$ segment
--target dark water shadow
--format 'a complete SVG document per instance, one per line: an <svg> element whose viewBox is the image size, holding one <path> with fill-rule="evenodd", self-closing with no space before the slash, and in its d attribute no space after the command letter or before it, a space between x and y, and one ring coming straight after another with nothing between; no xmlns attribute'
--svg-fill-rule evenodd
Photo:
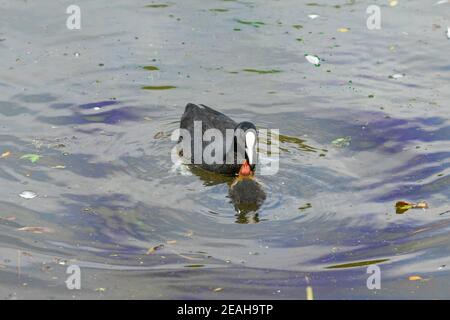
<svg viewBox="0 0 450 320"><path fill-rule="evenodd" d="M113 125L123 122L138 121L143 119L144 110L140 108L131 106L120 106L121 102L117 100L106 100L78 105L70 103L56 103L51 105L50 108L70 111L72 115L58 116L41 116L37 117L37 120L48 124L61 126L64 125L82 125L99 123Z"/></svg>
<svg viewBox="0 0 450 320"><path fill-rule="evenodd" d="M7 117L12 117L24 114L33 114L34 112L28 108L14 102L8 101L0 101L0 115Z"/></svg>
<svg viewBox="0 0 450 320"><path fill-rule="evenodd" d="M82 125L96 123L100 123L112 125L117 124L124 121L137 121L142 119L142 110L138 108L132 107L121 107L121 108L105 111L100 111L95 113L87 114L76 111L72 111L72 115L68 116L59 116L55 117L41 116L37 117L37 120L48 124L61 126L64 125Z"/></svg>

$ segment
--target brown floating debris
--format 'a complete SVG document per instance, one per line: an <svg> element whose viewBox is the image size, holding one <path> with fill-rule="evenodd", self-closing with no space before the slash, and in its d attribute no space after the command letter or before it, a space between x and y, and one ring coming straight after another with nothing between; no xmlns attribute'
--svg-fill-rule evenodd
<svg viewBox="0 0 450 320"><path fill-rule="evenodd" d="M417 203L412 203L404 201L398 201L395 205L397 215L398 214L402 214L409 210L410 209L428 209L429 207L426 201L421 201Z"/></svg>
<svg viewBox="0 0 450 320"><path fill-rule="evenodd" d="M2 153L0 157L1 159L9 157L11 154L11 152L9 151L5 151L7 152Z"/></svg>
<svg viewBox="0 0 450 320"><path fill-rule="evenodd" d="M45 227L21 227L23 228L18 228L17 231L22 231L34 233L40 234L45 233L53 233L54 231L53 229Z"/></svg>
<svg viewBox="0 0 450 320"><path fill-rule="evenodd" d="M147 252L145 253L148 255L155 252L156 251L160 250L164 248L164 246L165 245L162 244L149 248Z"/></svg>
<svg viewBox="0 0 450 320"><path fill-rule="evenodd" d="M9 221L15 221L16 219L16 217L14 216L11 216L7 217L0 217L0 220Z"/></svg>
<svg viewBox="0 0 450 320"><path fill-rule="evenodd" d="M165 136L164 132L161 131L159 132L154 135L154 139L161 139L165 137Z"/></svg>

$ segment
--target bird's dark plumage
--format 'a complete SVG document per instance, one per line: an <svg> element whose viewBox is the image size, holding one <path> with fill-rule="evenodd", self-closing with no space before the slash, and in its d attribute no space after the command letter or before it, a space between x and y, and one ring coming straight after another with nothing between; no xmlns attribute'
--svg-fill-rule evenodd
<svg viewBox="0 0 450 320"><path fill-rule="evenodd" d="M226 130L231 129L236 132L237 127L243 130L253 129L256 134L256 128L251 122L244 122L238 123L227 116L211 108L204 105L196 105L189 102L186 107L180 122L180 129L188 130L190 137L191 154L190 161L194 165L194 139L194 121L201 121L202 125L201 131L202 137L206 130L211 129L216 129L220 131L224 139L223 148L223 161L219 163L206 164L202 159L201 163L195 163L205 170L223 174L234 175L238 173L242 163L238 163L236 145L237 147L236 136L234 136L234 149L231 143L226 143ZM186 143L190 141L185 141L181 131L179 143L181 147ZM209 141L202 141L202 152L211 142ZM226 163L227 155L228 153L228 159L234 159L234 163ZM252 166L252 170L254 170L254 163ZM183 152L185 157L186 153Z"/></svg>

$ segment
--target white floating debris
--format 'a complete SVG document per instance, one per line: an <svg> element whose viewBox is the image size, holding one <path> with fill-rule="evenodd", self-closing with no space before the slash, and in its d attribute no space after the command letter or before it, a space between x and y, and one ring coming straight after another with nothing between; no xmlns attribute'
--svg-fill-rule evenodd
<svg viewBox="0 0 450 320"><path fill-rule="evenodd" d="M98 107L94 107L94 110L98 111L99 110L102 108Z"/></svg>
<svg viewBox="0 0 450 320"><path fill-rule="evenodd" d="M305 53L305 57L308 62L315 65L317 67L321 66L320 65L320 61L321 61L319 57L314 55L306 54Z"/></svg>
<svg viewBox="0 0 450 320"><path fill-rule="evenodd" d="M447 38L450 39L450 27L448 27L447 32Z"/></svg>
<svg viewBox="0 0 450 320"><path fill-rule="evenodd" d="M32 199L38 196L37 195L35 192L29 191L24 191L18 195L21 196L19 197L26 199Z"/></svg>
<svg viewBox="0 0 450 320"><path fill-rule="evenodd" d="M311 14L307 16L309 17L309 18L313 20L319 17L319 15L315 14Z"/></svg>
<svg viewBox="0 0 450 320"><path fill-rule="evenodd" d="M399 79L404 77L406 75L404 74L392 74L394 75L390 75L389 78L394 79Z"/></svg>
<svg viewBox="0 0 450 320"><path fill-rule="evenodd" d="M441 0L437 2L433 5L439 5L447 3L449 3L449 0Z"/></svg>

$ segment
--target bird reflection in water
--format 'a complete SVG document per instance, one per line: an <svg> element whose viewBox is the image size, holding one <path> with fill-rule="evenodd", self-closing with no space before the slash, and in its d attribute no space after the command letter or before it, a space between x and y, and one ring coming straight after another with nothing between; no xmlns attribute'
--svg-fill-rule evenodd
<svg viewBox="0 0 450 320"><path fill-rule="evenodd" d="M253 175L245 176L239 175L234 177L218 174L204 170L194 165L190 165L190 171L202 181L205 186L212 186L226 183L229 187L228 197L236 212L236 223L243 224L260 223L259 210L266 198L266 195L262 185Z"/></svg>

